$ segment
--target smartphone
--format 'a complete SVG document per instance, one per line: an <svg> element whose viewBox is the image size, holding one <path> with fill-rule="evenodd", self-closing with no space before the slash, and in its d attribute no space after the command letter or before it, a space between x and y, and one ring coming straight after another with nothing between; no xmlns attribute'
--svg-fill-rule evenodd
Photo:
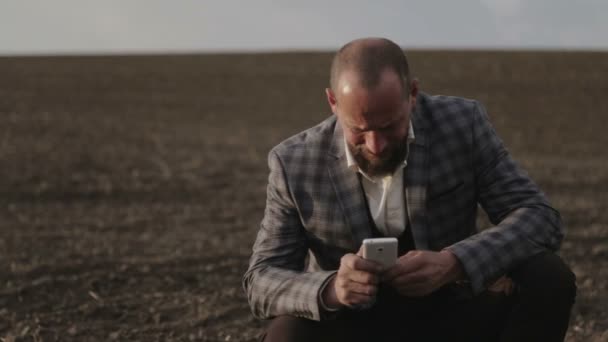
<svg viewBox="0 0 608 342"><path fill-rule="evenodd" d="M387 268L395 264L398 254L398 240L393 237L389 238L375 238L365 239L363 242L363 259L372 260L379 263L385 268Z"/></svg>

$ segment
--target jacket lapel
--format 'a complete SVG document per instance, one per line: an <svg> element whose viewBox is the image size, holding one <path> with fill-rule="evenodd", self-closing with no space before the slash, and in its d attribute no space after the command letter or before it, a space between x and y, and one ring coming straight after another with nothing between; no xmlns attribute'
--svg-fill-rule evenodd
<svg viewBox="0 0 608 342"><path fill-rule="evenodd" d="M336 122L333 139L329 151L328 172L340 206L344 214L345 221L351 230L354 246L358 249L364 239L373 236L369 225L370 219L360 181L356 173L347 168L347 163L344 148L344 138L340 123ZM428 172L428 138L421 121L419 113L414 112L411 119L414 130L415 139L409 147L408 164L404 173L404 181L407 213L415 243L417 249L428 249L428 235L426 213L426 203Z"/></svg>
<svg viewBox="0 0 608 342"><path fill-rule="evenodd" d="M428 234L426 214L426 203L428 172L428 138L420 119L420 113L416 112L412 114L412 123L414 130L415 139L410 146L408 158L408 163L404 173L404 182L406 197L406 202L407 213L416 247L416 249L428 249Z"/></svg>
<svg viewBox="0 0 608 342"><path fill-rule="evenodd" d="M347 167L346 156L344 150L344 139L342 130L339 122L336 122L336 126L332 143L329 153L330 162L328 164L328 172L340 206L342 210L346 224L350 227L353 239L355 249L359 248L363 240L372 236L371 228L369 225L370 220L359 178L358 179L357 173Z"/></svg>

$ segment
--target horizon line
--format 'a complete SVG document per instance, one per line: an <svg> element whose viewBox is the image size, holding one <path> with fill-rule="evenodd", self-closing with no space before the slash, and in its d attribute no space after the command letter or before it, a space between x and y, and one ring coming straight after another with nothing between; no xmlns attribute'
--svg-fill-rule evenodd
<svg viewBox="0 0 608 342"><path fill-rule="evenodd" d="M328 53L334 53L339 49L323 48L313 48L290 47L286 48L235 48L213 49L122 49L96 50L80 50L76 49L37 51L0 51L0 58L5 57L51 57L124 56L153 56L176 55L218 55L285 54ZM604 53L608 52L608 47L584 47L534 46L428 46L419 45L421 46L410 46L406 48L402 47L406 52L421 51L437 52L444 51L483 52L569 52L592 53Z"/></svg>

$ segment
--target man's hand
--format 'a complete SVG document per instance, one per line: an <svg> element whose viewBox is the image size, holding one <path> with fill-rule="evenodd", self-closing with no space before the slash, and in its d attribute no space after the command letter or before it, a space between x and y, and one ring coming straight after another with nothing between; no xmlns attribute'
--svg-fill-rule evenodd
<svg viewBox="0 0 608 342"><path fill-rule="evenodd" d="M445 284L461 279L464 274L462 266L456 256L446 250L439 252L414 250L409 252L398 259L396 264L387 270L382 276L382 280L388 283L398 291L401 295L413 297L424 296L433 292Z"/></svg>
<svg viewBox="0 0 608 342"><path fill-rule="evenodd" d="M322 296L324 304L330 308L338 308L343 306L352 307L367 304L374 300L376 294L378 289L379 277L381 270L381 266L377 263L361 258L360 252L356 255L351 253L343 256L337 274L325 288Z"/></svg>
<svg viewBox="0 0 608 342"><path fill-rule="evenodd" d="M515 285L511 278L510 278L506 276L503 276L486 289L490 292L497 293L502 293L507 296L511 295L514 291L515 289Z"/></svg>

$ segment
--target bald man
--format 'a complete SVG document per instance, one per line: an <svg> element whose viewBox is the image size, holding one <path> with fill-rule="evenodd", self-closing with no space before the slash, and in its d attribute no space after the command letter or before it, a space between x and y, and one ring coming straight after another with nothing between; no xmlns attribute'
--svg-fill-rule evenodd
<svg viewBox="0 0 608 342"><path fill-rule="evenodd" d="M266 209L243 282L253 314L260 319L272 319L261 339L265 341L416 341L455 340L478 341L560 341L564 338L576 292L574 275L555 253L564 237L560 216L525 172L517 166L494 131L482 106L474 100L443 96L431 96L420 92L417 80L411 77L407 60L399 46L387 39L370 39L352 41L339 50L332 63L327 100L334 115L317 125L282 142L269 153L269 175ZM387 268L361 257L362 240L370 237L396 237L399 243L399 256L395 265ZM482 231L476 229L477 204L482 206L494 226Z"/></svg>

